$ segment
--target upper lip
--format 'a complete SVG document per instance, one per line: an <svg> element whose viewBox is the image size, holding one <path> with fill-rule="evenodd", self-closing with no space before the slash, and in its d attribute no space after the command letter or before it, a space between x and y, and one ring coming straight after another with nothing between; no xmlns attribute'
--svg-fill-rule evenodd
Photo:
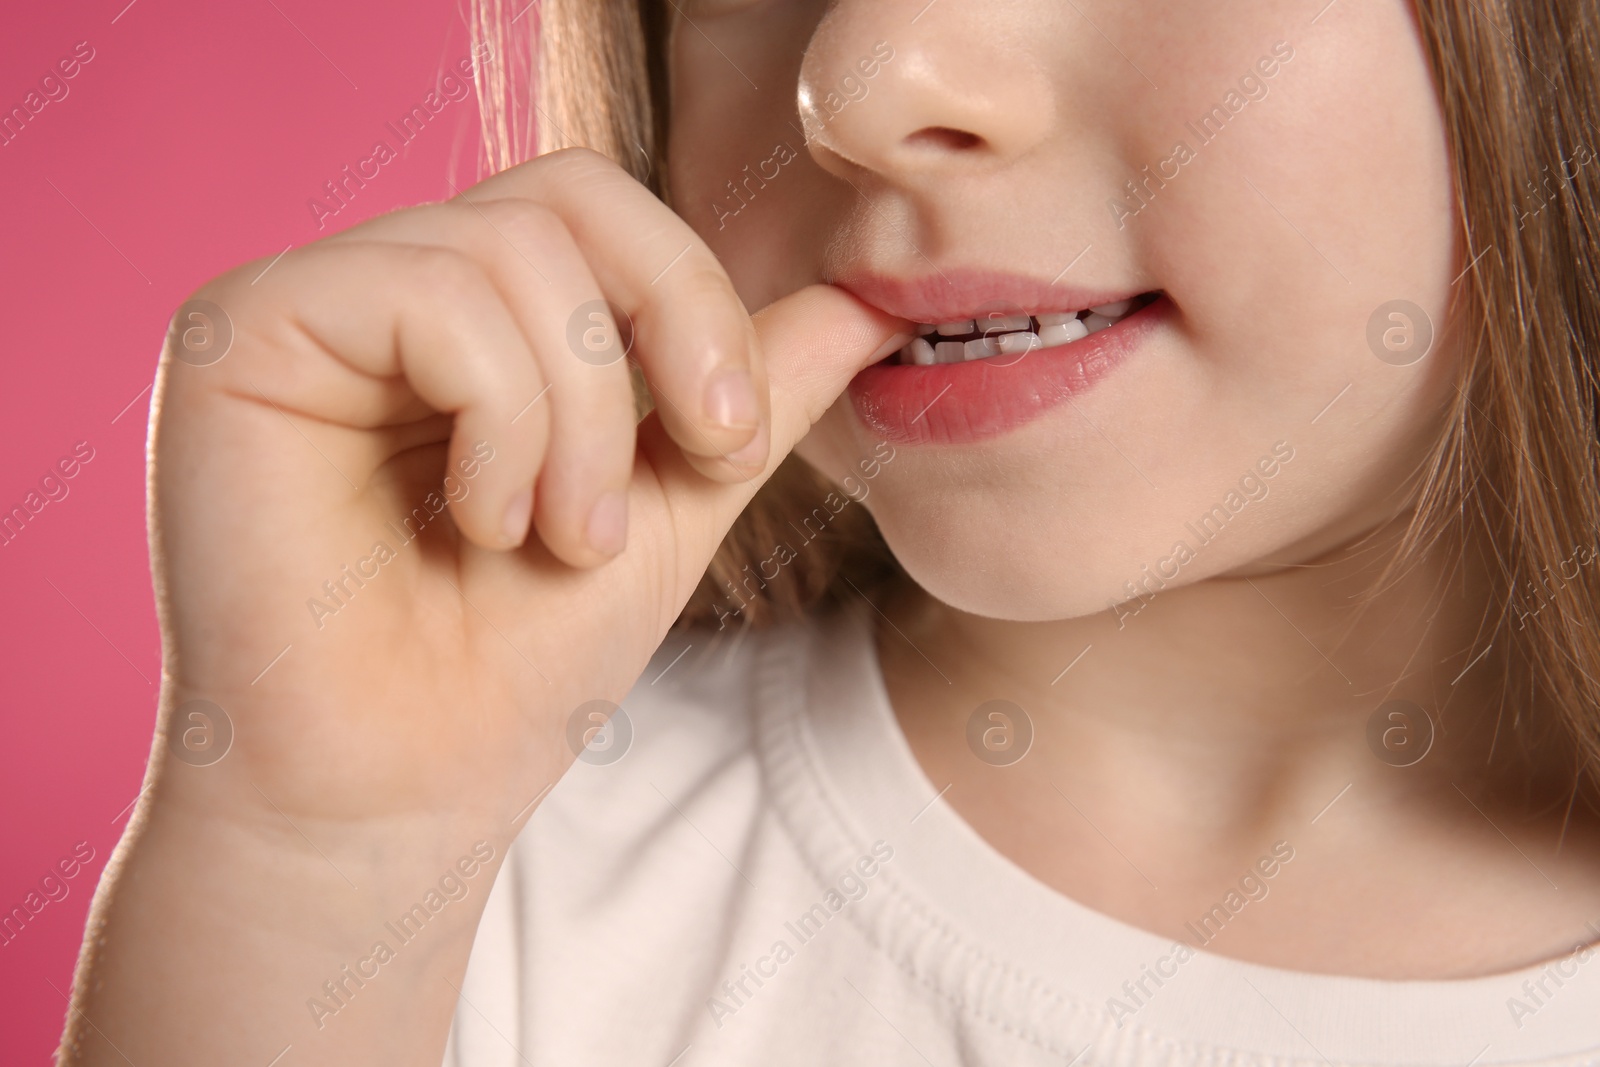
<svg viewBox="0 0 1600 1067"><path fill-rule="evenodd" d="M827 280L887 313L912 322L938 324L973 320L992 313L1028 314L1033 315L1082 310L1133 298L1151 289L1089 288L1013 273L967 268L949 268L917 276L899 277L866 273L843 274Z"/></svg>

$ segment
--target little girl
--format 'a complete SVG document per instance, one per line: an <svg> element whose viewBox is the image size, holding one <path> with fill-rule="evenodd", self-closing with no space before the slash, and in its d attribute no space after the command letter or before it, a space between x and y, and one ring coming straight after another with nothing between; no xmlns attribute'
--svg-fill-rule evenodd
<svg viewBox="0 0 1600 1067"><path fill-rule="evenodd" d="M1600 12L1593 0L1226 0L546 0L528 12L482 0L475 53L493 176L447 201L395 212L208 282L176 313L160 365L152 420L149 523L164 647L163 703L146 793L95 898L61 1064L774 1065L1573 1065L1600 1063L1600 362Z"/></svg>

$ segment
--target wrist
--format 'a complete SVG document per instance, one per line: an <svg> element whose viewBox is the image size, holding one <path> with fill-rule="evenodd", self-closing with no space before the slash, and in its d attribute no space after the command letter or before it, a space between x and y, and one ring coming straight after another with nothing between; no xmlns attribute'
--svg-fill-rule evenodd
<svg viewBox="0 0 1600 1067"><path fill-rule="evenodd" d="M248 822L151 802L125 839L98 890L80 975L78 1004L115 1047L147 1053L132 1058L195 1064L235 1058L242 1048L265 1063L290 1043L312 1063L437 1063L481 912L504 853L504 843L430 826L337 832L329 825L302 823L293 838L261 832ZM108 1063L117 1060L109 1047L71 1062ZM97 1033L86 1030L81 1042L97 1048Z"/></svg>

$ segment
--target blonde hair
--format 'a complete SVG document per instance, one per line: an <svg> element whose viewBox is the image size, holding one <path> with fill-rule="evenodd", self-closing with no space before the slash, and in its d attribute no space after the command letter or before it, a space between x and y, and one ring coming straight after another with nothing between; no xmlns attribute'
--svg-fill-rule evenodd
<svg viewBox="0 0 1600 1067"><path fill-rule="evenodd" d="M1454 289L1449 334L1464 346L1457 395L1436 446L1417 476L1416 505L1399 560L1432 551L1473 552L1487 563L1497 608L1485 621L1475 648L1493 650L1506 682L1500 714L1527 735L1559 722L1574 742L1575 776L1593 778L1600 750L1600 213L1596 190L1600 79L1596 0L1526 4L1512 0L1413 0L1432 65L1451 151L1461 234L1471 262ZM497 170L551 149L581 144L607 154L664 198L667 6L657 0L542 0L519 37L500 0L474 0L473 35L518 62L497 64L479 83L487 164ZM850 596L896 578L899 571L863 508L852 508L742 612L753 623L796 614L821 599ZM771 554L792 516L806 514L834 487L792 456L735 523L683 616L684 622L710 619L746 566ZM1525 711L1549 705L1556 714L1535 723Z"/></svg>

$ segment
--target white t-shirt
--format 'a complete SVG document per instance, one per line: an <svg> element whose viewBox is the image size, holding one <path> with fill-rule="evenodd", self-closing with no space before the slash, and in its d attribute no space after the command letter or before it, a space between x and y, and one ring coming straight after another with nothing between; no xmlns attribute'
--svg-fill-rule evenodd
<svg viewBox="0 0 1600 1067"><path fill-rule="evenodd" d="M1066 1065L1140 1067L1360 1064L1459 1067L1538 1063L1600 1067L1600 950L1508 975L1468 980L1396 982L1310 974L1248 964L1150 934L1087 908L1045 886L994 850L938 797L897 726L876 661L867 609L755 632L690 631L670 636L623 704L632 736L617 722L561 780L523 826L493 887L474 945L446 1055L446 1067L593 1065L597 1067Z"/></svg>

